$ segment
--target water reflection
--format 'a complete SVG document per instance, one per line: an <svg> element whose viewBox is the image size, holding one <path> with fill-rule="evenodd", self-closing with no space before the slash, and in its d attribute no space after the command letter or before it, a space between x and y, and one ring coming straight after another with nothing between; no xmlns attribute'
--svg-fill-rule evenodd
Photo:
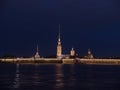
<svg viewBox="0 0 120 90"><path fill-rule="evenodd" d="M19 64L16 64L16 75L15 76L13 88L17 88L16 89L20 88L20 73L19 68Z"/></svg>
<svg viewBox="0 0 120 90"><path fill-rule="evenodd" d="M114 69L113 66L98 66L74 65L64 65L60 64L48 65L39 65L35 66L34 64L32 65L22 65L16 64L18 65L12 64L1 64L0 67L1 67L0 78L0 90L8 89L9 90L68 90L66 89L71 90L119 90L119 88L120 87L116 86L120 84L119 80L120 74L120 67L118 66L114 66ZM1 69L5 68L4 69L4 70ZM13 77L14 75L14 79Z"/></svg>
<svg viewBox="0 0 120 90"><path fill-rule="evenodd" d="M73 86L75 85L75 79L76 81L75 74L74 65L70 65L70 77L68 81L68 85L72 87Z"/></svg>
<svg viewBox="0 0 120 90"><path fill-rule="evenodd" d="M41 75L39 73L39 66L37 65L35 65L35 68L33 78L33 83L35 86L39 86L40 82Z"/></svg>
<svg viewBox="0 0 120 90"><path fill-rule="evenodd" d="M62 65L60 64L56 64L56 75L55 73L56 79L55 88L59 89L57 88L62 89L64 86L64 82L63 81L64 75L62 69Z"/></svg>

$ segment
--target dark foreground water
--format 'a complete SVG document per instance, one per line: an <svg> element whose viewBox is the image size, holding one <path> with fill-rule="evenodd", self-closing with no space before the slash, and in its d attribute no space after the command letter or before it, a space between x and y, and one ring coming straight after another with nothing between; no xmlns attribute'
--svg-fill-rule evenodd
<svg viewBox="0 0 120 90"><path fill-rule="evenodd" d="M71 65L53 64L42 64L44 65L38 64L22 64L18 65L14 64L0 64L0 90L5 90L3 89L12 90L120 90L120 66L111 66L105 65L107 66L88 65Z"/></svg>

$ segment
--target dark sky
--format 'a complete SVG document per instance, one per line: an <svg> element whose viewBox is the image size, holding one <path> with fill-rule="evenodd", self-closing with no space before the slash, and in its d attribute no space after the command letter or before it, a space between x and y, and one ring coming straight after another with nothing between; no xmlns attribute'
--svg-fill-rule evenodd
<svg viewBox="0 0 120 90"><path fill-rule="evenodd" d="M56 53L56 49L58 32L59 27L58 29L59 24L61 24L61 36L63 49L63 53L69 53L69 50L73 47L75 48L76 52L82 55L86 55L87 53L87 49L90 47L94 56L120 56L120 0L0 0L0 54L1 56L5 54L14 54L20 56L31 56L35 54L36 46L38 43L39 45L39 49L41 56L51 55Z"/></svg>

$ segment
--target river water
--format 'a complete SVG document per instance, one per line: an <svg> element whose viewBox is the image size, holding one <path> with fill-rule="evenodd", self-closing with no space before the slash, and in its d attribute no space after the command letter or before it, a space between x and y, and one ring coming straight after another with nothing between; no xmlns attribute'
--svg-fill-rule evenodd
<svg viewBox="0 0 120 90"><path fill-rule="evenodd" d="M78 65L72 64L74 65L53 64L19 64L21 65L15 64L0 64L0 90L5 90L3 89L12 90L119 90L120 88L120 66L103 65Z"/></svg>

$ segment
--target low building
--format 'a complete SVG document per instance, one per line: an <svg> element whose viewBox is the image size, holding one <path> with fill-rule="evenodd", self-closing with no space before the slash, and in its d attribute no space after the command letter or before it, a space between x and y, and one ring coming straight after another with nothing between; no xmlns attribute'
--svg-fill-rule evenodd
<svg viewBox="0 0 120 90"><path fill-rule="evenodd" d="M88 49L88 53L87 56L83 57L86 59L94 59L93 54L92 54L90 49Z"/></svg>

